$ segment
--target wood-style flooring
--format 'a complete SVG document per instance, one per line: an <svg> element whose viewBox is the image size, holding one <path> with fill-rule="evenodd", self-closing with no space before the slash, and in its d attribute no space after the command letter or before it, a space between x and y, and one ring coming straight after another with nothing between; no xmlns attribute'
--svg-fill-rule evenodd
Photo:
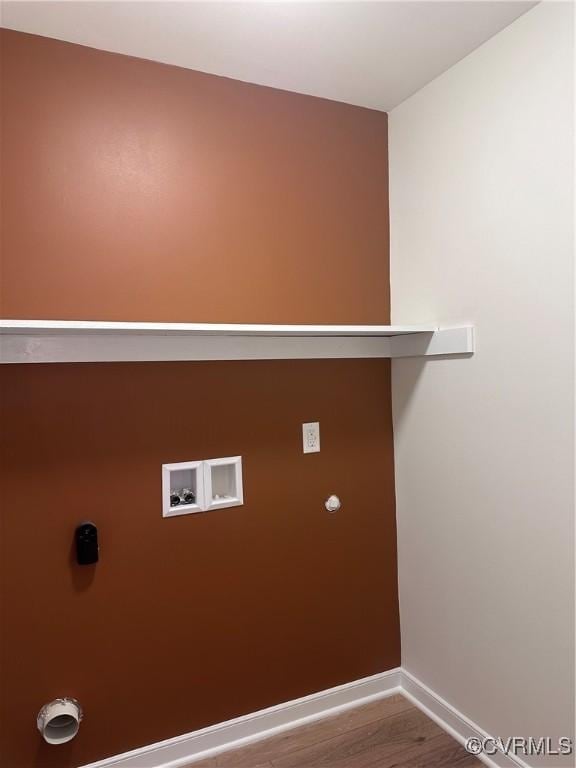
<svg viewBox="0 0 576 768"><path fill-rule="evenodd" d="M284 732L270 738L193 763L190 768L479 768L483 765L478 759L467 753L463 747L401 695L394 696L346 711L334 717L322 719Z"/></svg>

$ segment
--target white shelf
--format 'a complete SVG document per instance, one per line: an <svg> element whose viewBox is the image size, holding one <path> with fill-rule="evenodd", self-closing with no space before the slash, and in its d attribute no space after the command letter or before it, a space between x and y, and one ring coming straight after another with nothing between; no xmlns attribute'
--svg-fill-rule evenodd
<svg viewBox="0 0 576 768"><path fill-rule="evenodd" d="M418 333L429 333L438 329L433 325L397 326L375 325L289 325L241 324L174 323L122 322L38 320L0 320L0 334L48 334L52 335L71 334L126 334L215 336L298 337L364 337L368 336L385 337Z"/></svg>
<svg viewBox="0 0 576 768"><path fill-rule="evenodd" d="M148 323L39 320L0 320L0 363L100 362L191 360L236 360L334 358L380 358L459 354L471 354L473 350L473 328L469 326L454 328L438 328L432 324L407 326L365 325L267 325L245 324Z"/></svg>

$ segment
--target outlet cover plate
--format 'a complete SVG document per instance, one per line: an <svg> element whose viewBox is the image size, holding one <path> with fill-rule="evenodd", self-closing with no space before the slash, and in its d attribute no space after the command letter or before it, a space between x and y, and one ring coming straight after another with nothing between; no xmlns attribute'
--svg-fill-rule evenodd
<svg viewBox="0 0 576 768"><path fill-rule="evenodd" d="M306 423L303 423L302 427L303 447L303 453L311 453L320 452L320 431L319 422L310 422Z"/></svg>

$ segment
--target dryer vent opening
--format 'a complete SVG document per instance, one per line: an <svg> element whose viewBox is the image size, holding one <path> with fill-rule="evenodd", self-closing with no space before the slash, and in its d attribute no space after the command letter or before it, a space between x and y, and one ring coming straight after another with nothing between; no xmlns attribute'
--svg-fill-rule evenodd
<svg viewBox="0 0 576 768"><path fill-rule="evenodd" d="M37 723L38 729L47 743L52 744L63 744L73 739L78 732L82 716L82 710L76 699L64 698L55 700L44 706L38 714Z"/></svg>

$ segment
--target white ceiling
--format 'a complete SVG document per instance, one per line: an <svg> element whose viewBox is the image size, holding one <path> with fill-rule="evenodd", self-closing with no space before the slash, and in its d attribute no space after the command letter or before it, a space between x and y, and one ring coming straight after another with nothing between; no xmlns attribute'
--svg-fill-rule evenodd
<svg viewBox="0 0 576 768"><path fill-rule="evenodd" d="M255 83L388 111L426 84L537 3L465 0L448 2L411 1L363 2L356 0L345 2L185 2L107 2L63 1L44 0L40 2L1 2L2 26Z"/></svg>

